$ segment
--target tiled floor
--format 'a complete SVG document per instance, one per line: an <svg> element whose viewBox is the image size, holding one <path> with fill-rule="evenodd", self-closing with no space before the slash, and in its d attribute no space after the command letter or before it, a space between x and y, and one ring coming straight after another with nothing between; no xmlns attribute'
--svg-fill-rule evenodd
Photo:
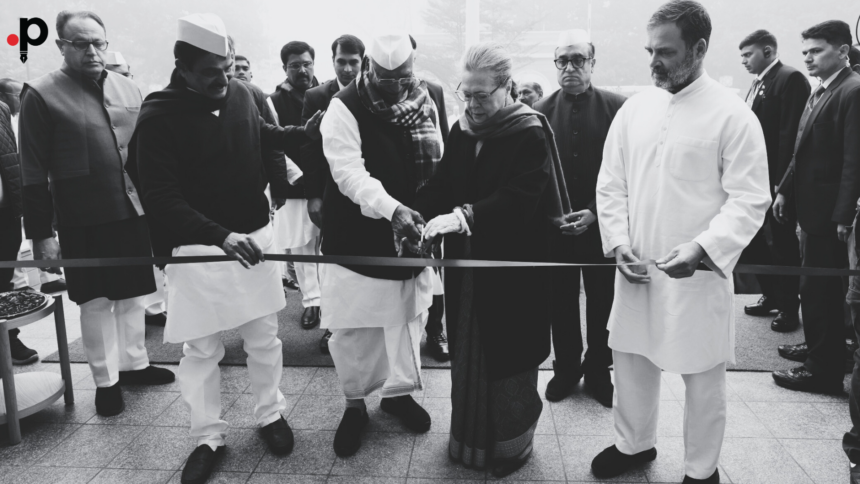
<svg viewBox="0 0 860 484"><path fill-rule="evenodd" d="M271 456L258 436L251 417L254 404L245 367L222 367L222 413L230 425L227 451L210 483L423 483L479 482L496 480L484 472L466 469L447 459L448 430L450 415L450 379L448 370L424 370L426 389L416 397L431 414L434 423L429 433L415 436L378 408L378 398L368 402L371 419L361 451L349 459L336 458L330 445L343 410L343 399L333 368L285 368L280 387L288 400L285 414L296 435L295 451L288 457ZM117 417L105 418L95 415L93 385L87 364L73 364L75 406L65 407L61 401L22 422L23 442L9 447L5 427L0 425L0 483L179 483L180 470L193 447L187 431L188 415L175 384L125 389L126 411ZM729 397L728 422L720 469L723 481L746 484L843 483L848 481L848 463L841 448L841 435L851 426L847 398L790 392L775 386L768 373L731 372L728 376ZM533 457L528 465L507 479L512 482L593 482L589 460L612 441L613 425L611 413L581 392L563 401L545 405L537 430ZM679 376L664 373L657 460L643 470L611 482L680 482L683 477L683 382ZM56 350L52 320L25 327L21 338L44 355ZM79 337L76 307L66 304L69 340ZM36 364L16 371L59 371L58 364ZM540 372L541 392L552 373Z"/></svg>

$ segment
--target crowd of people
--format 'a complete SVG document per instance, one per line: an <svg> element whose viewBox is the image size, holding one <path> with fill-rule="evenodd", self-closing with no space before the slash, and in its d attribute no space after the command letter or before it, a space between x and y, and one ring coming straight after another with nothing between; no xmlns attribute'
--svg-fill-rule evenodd
<svg viewBox="0 0 860 484"><path fill-rule="evenodd" d="M466 112L449 126L443 87L414 75L416 41L406 32L381 33L365 44L352 34L336 38L331 47L335 78L321 84L314 75L316 50L305 42L291 41L280 50L286 79L269 95L254 84L251 60L237 53L223 21L215 14L193 14L180 19L169 86L142 99L124 56L108 50L105 24L93 11L62 11L56 19L61 68L27 83L0 81L0 237L4 260L15 260L25 230L36 259L227 255L238 263L169 264L165 267L66 268L68 297L80 306L83 344L96 386L95 410L106 417L123 412L122 385L158 385L178 380L196 445L182 472L182 483L204 483L223 454L228 423L221 418L219 361L225 356L221 333L237 329L244 341L256 422L271 453L287 456L295 445L279 387L284 359L276 314L286 306L284 287L302 291L301 328L326 328L319 350L332 356L346 403L332 446L339 457L359 453L368 416L364 398L378 391L382 408L417 434L431 429L431 417L411 395L424 388L419 345L426 330L427 349L439 360L451 359L452 401L449 456L459 463L506 477L528 462L542 405L537 370L554 348L553 376L544 393L548 401L562 401L584 380L586 390L614 414L616 443L593 458L591 469L597 478L616 478L656 458L661 371L681 374L685 383L684 483L719 483L718 465L726 423L726 364L735 362L733 269L738 262L805 268L858 268L854 229L860 196L860 75L849 26L838 19L814 25L801 33L807 74L821 81L813 91L806 75L780 61L776 37L762 29L739 43L740 61L755 78L743 99L708 76L704 67L713 27L705 7L692 0L671 0L647 20L647 50L653 85L629 99L591 84L598 49L585 30L563 31L553 53L560 89L545 97L539 83L514 83L512 56L495 42L470 45L462 58L456 95ZM854 370L849 396L853 426L844 436L844 450L852 463L851 482L860 481L860 359L855 332L860 329L860 278L759 275L762 298L744 310L759 317L777 312L771 330L793 332L802 322L806 343L778 348L779 354L803 365L772 374L776 384L800 392L843 393L844 373ZM587 264L555 267L461 268L266 262L265 254L290 254ZM150 365L144 343L144 321L164 325L164 342L184 345L177 373ZM587 352L580 331L580 283L585 292ZM12 270L3 270L0 281L12 288Z"/></svg>

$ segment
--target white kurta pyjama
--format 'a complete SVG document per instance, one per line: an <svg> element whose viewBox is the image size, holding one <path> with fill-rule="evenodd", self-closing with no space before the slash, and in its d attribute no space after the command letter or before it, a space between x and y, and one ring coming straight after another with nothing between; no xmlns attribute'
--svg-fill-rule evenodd
<svg viewBox="0 0 860 484"><path fill-rule="evenodd" d="M596 195L603 249L609 257L619 245L629 245L639 259L660 259L680 244L695 241L706 251L705 262L714 272L698 271L691 278L673 279L649 265L650 284L632 285L619 272L616 276L615 297L608 327L615 363L615 398L613 408L617 448L626 455L641 452L655 446L659 400L660 369L683 375L686 387L685 420L685 474L698 480L710 477L717 467L726 423L725 362L734 362L733 269L741 253L759 229L770 204L766 148L759 121L739 97L704 74L676 95L652 87L630 98L618 112L606 140Z"/></svg>
<svg viewBox="0 0 860 484"><path fill-rule="evenodd" d="M362 398L380 388L382 396L389 397L407 394L421 388L419 344L434 294L441 294L441 281L434 271L426 269L413 279L402 281L369 278L337 265L326 266L322 279L322 313L321 326L333 332L329 347L346 397L353 399ZM400 203L388 194L378 180L370 176L364 165L358 123L345 105L335 97L331 103L321 125L324 152L329 164L333 178L340 191L360 207L364 217L390 219ZM441 144L442 136L437 123L437 132Z"/></svg>

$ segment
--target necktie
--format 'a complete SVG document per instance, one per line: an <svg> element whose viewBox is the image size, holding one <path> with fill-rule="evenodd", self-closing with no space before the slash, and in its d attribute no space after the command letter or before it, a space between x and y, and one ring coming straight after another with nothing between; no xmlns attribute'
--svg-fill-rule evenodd
<svg viewBox="0 0 860 484"><path fill-rule="evenodd" d="M824 87L820 85L810 97L807 103L799 123L797 135L796 137L795 152L796 153L800 140L812 111L822 95L825 91Z"/></svg>
<svg viewBox="0 0 860 484"><path fill-rule="evenodd" d="M746 98L746 102L747 106L751 108L757 93L758 88L761 83L757 77L753 82L753 83L748 93Z"/></svg>

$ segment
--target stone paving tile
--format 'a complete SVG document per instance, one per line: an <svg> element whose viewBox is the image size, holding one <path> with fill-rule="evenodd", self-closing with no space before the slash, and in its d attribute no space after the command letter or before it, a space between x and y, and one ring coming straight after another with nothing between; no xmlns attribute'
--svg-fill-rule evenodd
<svg viewBox="0 0 860 484"><path fill-rule="evenodd" d="M326 476L302 475L267 474L254 473L247 482L247 484L325 484L327 479ZM210 480L207 484L211 484Z"/></svg>
<svg viewBox="0 0 860 484"><path fill-rule="evenodd" d="M248 373L247 367L241 366L219 365L220 369L221 389L221 393L243 393L250 387L250 379Z"/></svg>
<svg viewBox="0 0 860 484"><path fill-rule="evenodd" d="M256 401L253 394L241 394L227 412L223 413L223 420L227 421L231 427L240 428L257 428L256 420L254 416L254 412ZM285 395L286 407L281 413L284 417L288 416L299 399L300 395Z"/></svg>
<svg viewBox="0 0 860 484"><path fill-rule="evenodd" d="M326 482L329 484L405 484L408 480L406 478L384 477L370 477L348 476L330 476ZM443 484L438 481L432 481L438 484Z"/></svg>
<svg viewBox="0 0 860 484"><path fill-rule="evenodd" d="M746 484L809 484L813 482L784 447L775 439L725 439L720 460L722 467L734 482Z"/></svg>
<svg viewBox="0 0 860 484"><path fill-rule="evenodd" d="M335 369L331 367L326 367L322 368L318 368L316 372L304 391L305 395L332 395L343 396L343 390Z"/></svg>
<svg viewBox="0 0 860 484"><path fill-rule="evenodd" d="M242 484L247 483L252 474L248 473L223 472L213 472L205 484ZM181 472L176 472L170 480L168 484L181 484ZM273 483L278 481L268 481ZM266 482L264 481L254 481L257 482Z"/></svg>
<svg viewBox="0 0 860 484"><path fill-rule="evenodd" d="M486 482L485 480L471 479L435 479L413 478L408 478L406 481L407 484L477 484Z"/></svg>
<svg viewBox="0 0 860 484"><path fill-rule="evenodd" d="M9 445L6 425L0 427L0 461L5 466L25 466L32 465L52 449L78 429L81 425L72 425L45 423L33 421L29 418L21 421L21 427L22 441L16 445Z"/></svg>
<svg viewBox="0 0 860 484"><path fill-rule="evenodd" d="M95 390L83 390L75 388L73 391L74 397L74 404L66 406L62 397L55 402L49 407L27 418L29 420L40 422L60 423L67 424L88 422L96 415L95 400Z"/></svg>
<svg viewBox="0 0 860 484"><path fill-rule="evenodd" d="M268 452L266 445L256 429L229 429L227 434L226 443L226 448L222 458L215 464L214 472L252 472L256 467L264 454Z"/></svg>
<svg viewBox="0 0 860 484"><path fill-rule="evenodd" d="M299 395L304 393L308 385L316 373L318 369L317 367L284 367L279 387L284 394L294 394ZM251 392L250 386L245 392Z"/></svg>
<svg viewBox="0 0 860 484"><path fill-rule="evenodd" d="M195 447L188 435L188 429L183 427L148 427L114 459L108 464L107 468L161 470L176 471ZM166 481L172 476L168 475Z"/></svg>
<svg viewBox="0 0 860 484"><path fill-rule="evenodd" d="M440 433L447 434L450 432L452 408L451 399L447 398L425 397L422 405L430 415L432 424L429 432L434 433Z"/></svg>
<svg viewBox="0 0 860 484"><path fill-rule="evenodd" d="M361 447L355 455L347 458L336 458L334 465L331 470L331 475L396 477L406 477L416 437L412 434L372 432L364 434Z"/></svg>
<svg viewBox="0 0 860 484"><path fill-rule="evenodd" d="M816 484L847 482L850 470L848 459L842 449L841 440L780 440L783 446Z"/></svg>
<svg viewBox="0 0 860 484"><path fill-rule="evenodd" d="M119 469L104 469L89 482L92 484L161 484L168 483L175 473L174 471L156 470L141 470Z"/></svg>
<svg viewBox="0 0 860 484"><path fill-rule="evenodd" d="M190 425L190 419L189 412L180 394L177 394L177 398L172 402L168 408L150 424L154 426L175 427L181 427L188 428ZM241 394L229 393L221 393L221 417L223 418L230 408Z"/></svg>
<svg viewBox="0 0 860 484"><path fill-rule="evenodd" d="M425 388L422 396L450 398L451 394L451 375L449 370L423 370L422 375L424 382Z"/></svg>
<svg viewBox="0 0 860 484"><path fill-rule="evenodd" d="M517 471L502 479L504 482L561 480L565 480L565 472L558 440L555 435L535 435L533 445L534 445L532 455L527 463ZM488 473L487 481L500 481L496 477Z"/></svg>
<svg viewBox="0 0 860 484"><path fill-rule="evenodd" d="M289 423L293 429L308 430L336 430L344 413L344 396L311 395L303 395L296 404L293 409L288 418Z"/></svg>
<svg viewBox="0 0 860 484"><path fill-rule="evenodd" d="M579 481L586 482L599 481L591 472L591 461L600 452L614 443L614 436L583 436L562 435L558 436L566 476L569 481ZM617 478L600 482L647 482L644 471L639 468Z"/></svg>
<svg viewBox="0 0 860 484"><path fill-rule="evenodd" d="M295 445L293 450L289 456L276 456L267 452L263 457L255 471L260 473L283 474L328 475L335 460L335 454L332 446L335 432L327 431L300 431L294 431Z"/></svg>
<svg viewBox="0 0 860 484"><path fill-rule="evenodd" d="M121 414L111 417L106 417L96 414L86 423L93 424L116 425L149 425L169 407L173 402L179 398L179 394L172 392L168 393L154 392L137 392L123 391L123 399L125 403L125 409Z"/></svg>
<svg viewBox="0 0 860 484"><path fill-rule="evenodd" d="M776 438L816 439L841 439L846 429L841 430L830 424L828 418L811 403L748 402L747 404L753 412L767 427Z"/></svg>
<svg viewBox="0 0 860 484"><path fill-rule="evenodd" d="M27 484L84 484L90 482L93 477L101 470L97 468L62 468L40 467L32 467L22 474L19 474L15 481L16 483Z"/></svg>
<svg viewBox="0 0 860 484"><path fill-rule="evenodd" d="M725 438L773 438L773 434L769 431L767 427L754 413L747 404L741 401L731 401L727 403L727 420Z"/></svg>
<svg viewBox="0 0 860 484"><path fill-rule="evenodd" d="M842 403L817 403L812 405L825 416L830 426L834 428L836 432L844 433L849 431L852 426L848 402Z"/></svg>
<svg viewBox="0 0 860 484"><path fill-rule="evenodd" d="M745 402L802 402L806 403L817 402L847 402L847 395L830 395L810 393L790 390L777 386L774 382L770 372L730 372L727 381L727 386L731 387L738 396Z"/></svg>
<svg viewBox="0 0 860 484"><path fill-rule="evenodd" d="M677 483L682 481L685 476L684 459L684 444L683 437L660 437L656 446L658 454L655 460L643 467L646 477L650 483ZM727 474L723 469L719 469L720 473L720 482L724 484L732 482L729 478Z"/></svg>
<svg viewBox="0 0 860 484"><path fill-rule="evenodd" d="M415 443L410 464L408 477L440 479L475 479L484 480L486 475L484 470L469 469L451 459L448 453L448 435L442 434L428 434L416 436Z"/></svg>
<svg viewBox="0 0 860 484"><path fill-rule="evenodd" d="M572 435L613 435L614 423L611 410L606 408L588 396L578 394L556 403L549 403L557 432L561 434Z"/></svg>
<svg viewBox="0 0 860 484"><path fill-rule="evenodd" d="M29 468L20 466L0 466L0 484L11 484L15 482L20 475L24 475Z"/></svg>
<svg viewBox="0 0 860 484"><path fill-rule="evenodd" d="M112 460L143 431L145 427L116 425L84 425L45 455L36 465L42 466L59 467L104 467Z"/></svg>
<svg viewBox="0 0 860 484"><path fill-rule="evenodd" d="M556 432L552 409L548 401L542 399L543 408L536 427L535 432L536 435L555 435Z"/></svg>

